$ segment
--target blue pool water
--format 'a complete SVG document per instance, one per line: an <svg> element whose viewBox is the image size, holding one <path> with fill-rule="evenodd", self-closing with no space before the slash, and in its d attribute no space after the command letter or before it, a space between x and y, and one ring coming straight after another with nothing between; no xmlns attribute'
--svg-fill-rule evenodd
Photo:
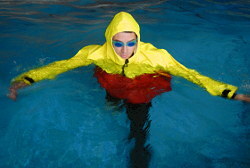
<svg viewBox="0 0 250 168"><path fill-rule="evenodd" d="M189 0L133 1L119 0L104 1L48 0L32 0L15 1L0 1L0 85L0 107L1 111L0 124L0 168L66 168L70 167L81 168L124 168L128 166L129 152L133 146L133 142L128 142L129 122L124 109L111 108L105 101L105 92L93 77L93 66L79 68L60 75L54 80L42 81L20 91L18 99L14 102L6 97L10 81L15 76L30 69L44 65L54 61L70 58L82 47L89 44L102 44L105 40L103 35L106 27L114 14L122 10L129 12L135 17L141 26L142 41L150 42L159 48L165 48L179 61L183 64L215 79L239 86L239 92L250 94L250 56L250 1ZM152 148L151 168L250 168L250 108L249 104L211 96L201 88L181 78L173 77L172 92L165 93L153 99L150 114L151 125L149 138L147 142Z"/></svg>

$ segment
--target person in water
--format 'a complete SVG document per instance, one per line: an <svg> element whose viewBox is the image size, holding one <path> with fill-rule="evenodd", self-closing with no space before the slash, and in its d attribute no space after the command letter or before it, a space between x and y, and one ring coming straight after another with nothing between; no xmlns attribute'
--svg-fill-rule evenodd
<svg viewBox="0 0 250 168"><path fill-rule="evenodd" d="M160 94L171 90L171 75L180 76L200 86L214 96L219 96L234 100L240 100L250 102L250 98L243 94L236 94L238 87L220 82L200 74L195 70L187 68L178 62L164 49L158 49L149 43L145 43L140 40L140 29L138 24L130 14L125 12L121 12L116 14L105 31L106 42L102 45L91 45L84 47L72 58L55 62L45 66L31 70L20 75L13 79L10 89L9 97L14 100L17 98L17 90L45 79L52 79L62 73L78 67L85 66L92 64L96 64L95 72L95 76L102 87L105 88L107 94L106 97L107 101L117 103L122 101L125 105L126 111L131 122L129 139L135 139L135 146L131 152L131 164L135 167L147 167L150 159L150 147L145 145L146 140L150 124L148 111L151 106L151 100L156 96Z"/></svg>
<svg viewBox="0 0 250 168"><path fill-rule="evenodd" d="M137 84L146 73L148 81L152 78L165 76L168 83L171 77L168 74L179 76L184 78L206 89L211 95L224 97L235 100L250 101L248 96L241 94L236 94L237 87L214 80L200 74L196 71L185 67L178 62L164 49L158 49L151 44L140 41L140 29L138 24L130 14L125 12L117 13L107 28L105 33L106 41L103 45L90 45L83 48L72 58L55 62L40 68L34 69L20 75L12 80L9 94L8 96L15 101L18 89L28 86L41 80L55 78L57 75L75 68L88 65L93 63L98 67L96 76L101 84L112 96L123 99L135 104L148 102L158 94L170 90L169 85L161 87L154 86L158 89L152 89L144 95L138 94L136 97L130 94L122 94L124 85L123 87L118 86L125 84L118 81L114 84L109 81L105 81L104 76L108 79L111 75L112 80L122 77L132 83ZM136 89L130 87L132 92L137 90ZM112 84L115 86L110 87ZM139 84L143 85L143 82Z"/></svg>

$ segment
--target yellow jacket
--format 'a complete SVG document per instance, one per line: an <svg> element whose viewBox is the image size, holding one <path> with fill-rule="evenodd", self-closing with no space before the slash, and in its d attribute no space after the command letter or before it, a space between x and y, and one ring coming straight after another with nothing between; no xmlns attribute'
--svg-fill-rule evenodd
<svg viewBox="0 0 250 168"><path fill-rule="evenodd" d="M129 58L129 62L124 71L125 77L132 78L146 73L151 74L160 71L166 72L173 75L182 77L206 89L211 95L231 98L236 91L237 87L217 81L205 76L201 75L197 71L187 68L178 62L164 49L158 49L149 43L140 42L140 29L138 24L131 15L125 12L121 12L116 14L107 28L105 33L106 41L103 45L90 45L83 48L72 58L65 60L57 61L45 66L35 69L29 71L20 75L11 81L14 82L23 81L28 84L42 80L55 78L57 75L75 68L88 65L92 63L100 67L108 73L117 74L121 74L123 65L125 64L125 60L118 56L114 50L112 44L112 37L119 32L128 31L132 31L136 33L138 38L138 44L137 49L132 58Z"/></svg>

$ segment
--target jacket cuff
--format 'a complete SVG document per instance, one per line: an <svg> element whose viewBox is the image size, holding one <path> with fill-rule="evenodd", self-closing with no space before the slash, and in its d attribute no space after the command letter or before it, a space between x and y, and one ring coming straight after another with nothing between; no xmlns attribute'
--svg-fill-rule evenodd
<svg viewBox="0 0 250 168"><path fill-rule="evenodd" d="M23 79L23 80L25 83L30 85L35 82L32 78L25 76Z"/></svg>
<svg viewBox="0 0 250 168"><path fill-rule="evenodd" d="M230 89L226 89L222 92L221 97L232 99L234 99L234 98L236 95L235 91L229 90Z"/></svg>

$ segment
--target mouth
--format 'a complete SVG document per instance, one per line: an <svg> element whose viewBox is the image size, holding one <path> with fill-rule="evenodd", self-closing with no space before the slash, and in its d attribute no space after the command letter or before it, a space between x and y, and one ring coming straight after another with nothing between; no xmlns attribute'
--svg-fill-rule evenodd
<svg viewBox="0 0 250 168"><path fill-rule="evenodd" d="M127 55L121 55L122 58L127 58Z"/></svg>

